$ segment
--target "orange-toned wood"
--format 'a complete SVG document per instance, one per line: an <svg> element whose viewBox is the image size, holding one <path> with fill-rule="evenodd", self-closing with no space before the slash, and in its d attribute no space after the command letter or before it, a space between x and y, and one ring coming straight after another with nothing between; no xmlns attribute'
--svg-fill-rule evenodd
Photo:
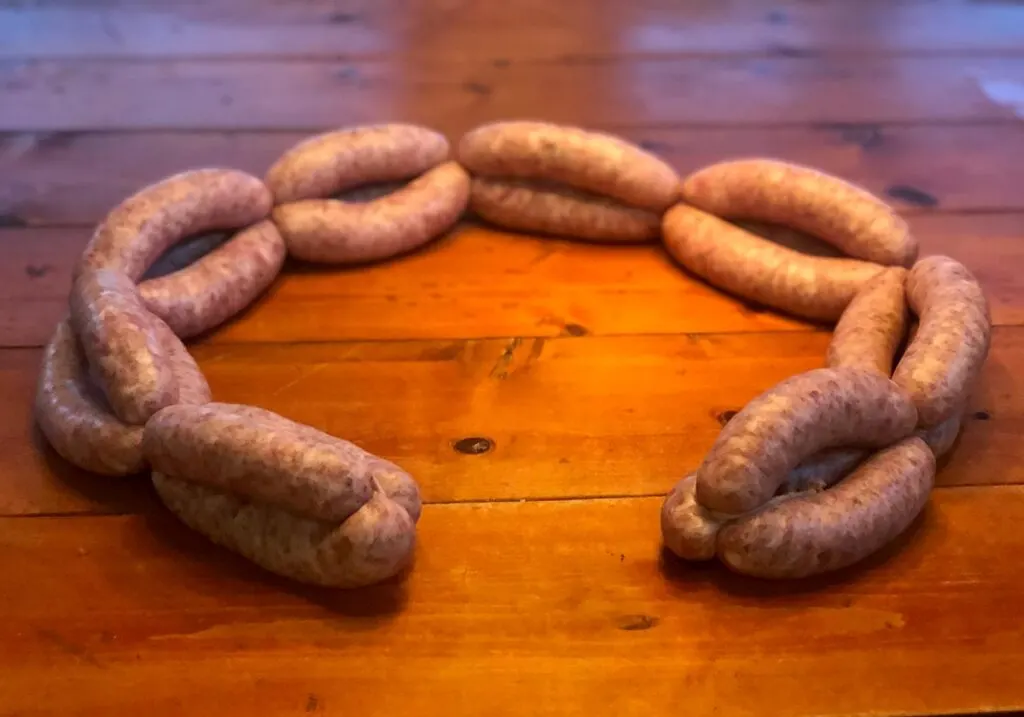
<svg viewBox="0 0 1024 717"><path fill-rule="evenodd" d="M1005 210L1024 210L1024 198L1016 188L1024 181L1024 169L1007 148L1024 142L1024 127L1019 124L1003 124L880 126L865 123L793 127L647 129L631 127L616 129L616 133L657 153L683 174L722 159L754 155L769 156L807 164L863 185L905 212ZM308 132L240 132L48 133L17 133L0 136L0 225L94 224L117 204L143 186L180 171L205 166L232 166L261 176L283 151L308 136Z"/></svg>
<svg viewBox="0 0 1024 717"><path fill-rule="evenodd" d="M40 7L0 8L0 57L231 57L373 55L438 56L469 61L495 58L556 58L573 55L686 53L705 54L748 53L785 54L827 52L921 52L952 51L1019 52L1024 41L1021 29L1024 12L1015 3L960 0L898 0L891 2L850 3L842 0L772 2L693 0L683 3L666 0L582 0L497 2L477 0L455 2L335 0L314 3L248 2L243 6L231 1L117 3L117 12L106 1L47 3Z"/></svg>
<svg viewBox="0 0 1024 717"><path fill-rule="evenodd" d="M343 125L396 120L424 123L456 135L484 121L529 116L560 122L611 127L695 123L750 125L816 122L1017 121L1014 95L1005 89L1024 78L1024 57L908 57L869 56L740 58L605 58L529 63L467 63L396 56L370 61L183 60L130 63L96 60L48 60L0 63L0 83L6 99L0 107L0 131L106 129L250 129L289 128L306 131Z"/></svg>
<svg viewBox="0 0 1024 717"><path fill-rule="evenodd" d="M662 494L703 459L727 416L785 377L824 365L827 333L778 333L745 335L593 337L552 339L201 346L193 350L213 389L214 400L260 406L347 439L401 464L418 479L428 502L446 501ZM1024 356L1024 328L999 328L959 444L938 475L942 485L1024 483L1024 402L1009 387ZM0 413L0 440L7 448L5 478L0 484L0 514L126 511L145 503L120 481L92 477L65 464L40 445L26 413ZM29 405L37 368L37 351L1 351L0 393L19 406ZM482 454L470 450L476 439L487 439Z"/></svg>
<svg viewBox="0 0 1024 717"><path fill-rule="evenodd" d="M741 303L682 272L659 246L608 247L498 232L468 225L421 252L390 263L356 269L289 266L267 296L234 321L202 339L214 343L416 338L464 338L590 334L741 332L807 330L810 325ZM72 265L88 238L88 228L0 229L0 299L11 309L0 316L0 346L42 346L64 313ZM995 323L1007 325L1024 323L1024 287L1018 267L1024 258L1024 214L923 215L910 217L911 226L922 242L924 253L946 253L963 261L976 273L989 294Z"/></svg>
<svg viewBox="0 0 1024 717"><path fill-rule="evenodd" d="M163 511L142 517L0 520L0 562L11 577L0 586L1 700L5 714L104 716L132 712L144 704L147 715L297 714L522 715L667 714L912 715L1023 708L1024 629L1015 600L1024 590L1017 560L1024 548L1024 488L937 489L922 518L905 537L867 563L831 578L777 585L731 576L718 566L691 567L659 556L658 498L427 507L421 520L416 565L404 579L350 594L308 589L277 580L207 543Z"/></svg>

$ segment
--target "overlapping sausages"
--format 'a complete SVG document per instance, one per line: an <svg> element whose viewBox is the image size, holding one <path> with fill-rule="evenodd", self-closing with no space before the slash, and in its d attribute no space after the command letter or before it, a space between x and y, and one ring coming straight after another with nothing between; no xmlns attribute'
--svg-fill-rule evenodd
<svg viewBox="0 0 1024 717"><path fill-rule="evenodd" d="M698 277L731 293L807 319L838 321L823 367L785 380L756 398L729 421L700 465L669 492L662 507L661 528L666 548L689 561L717 558L737 572L767 578L796 578L846 567L870 555L904 532L924 507L935 480L936 461L954 446L968 397L988 353L991 327L987 302L974 276L949 256L917 260L918 246L902 219L877 198L847 182L798 165L761 159L727 161L693 172L683 182L665 162L627 141L599 132L541 122L519 121L487 124L463 136L453 162L447 138L427 128L399 123L337 130L298 143L269 168L264 180L229 169L194 169L152 184L115 207L96 230L74 272L69 311L44 352L35 402L36 421L58 454L86 471L122 476L150 469L158 496L183 523L267 570L302 582L341 587L364 586L396 575L411 564L421 506L419 487L403 469L339 438L262 409L212 401L210 387L180 338L195 337L235 317L267 290L290 256L305 261L354 264L394 257L424 245L452 228L466 208L504 228L592 241L643 242L661 237L670 256ZM229 232L229 240L171 274L149 278L154 262L173 245L209 232ZM828 243L828 252L806 250L805 234ZM896 355L914 318L902 357Z"/></svg>

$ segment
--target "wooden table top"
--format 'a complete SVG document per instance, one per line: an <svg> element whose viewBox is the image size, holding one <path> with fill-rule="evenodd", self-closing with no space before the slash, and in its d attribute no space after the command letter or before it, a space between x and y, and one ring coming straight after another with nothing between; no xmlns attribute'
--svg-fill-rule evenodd
<svg viewBox="0 0 1024 717"><path fill-rule="evenodd" d="M1016 375L1024 360L1024 5L972 1L719 0L206 0L3 0L0 14L0 397L0 715L675 715L914 715L1024 709L1024 570L1024 402ZM162 507L147 480L99 478L68 466L44 445L29 413L42 346L65 311L70 268L96 221L128 193L169 173L202 165L228 165L261 174L281 151L305 135L347 124L399 120L430 124L453 138L482 120L533 117L612 130L666 157L681 173L725 157L760 154L809 163L885 195L908 218L926 253L947 253L965 262L986 286L995 322L992 350L957 449L941 466L931 504L912 530L880 555L832 577L776 585L735 576L716 565L690 567L661 556L658 514L663 494L707 452L726 414L785 377L823 364L828 331L735 301L678 270L659 246L603 247L500 232L468 222L403 261L356 269L290 267L256 307L191 348L219 400L259 405L343 437L405 466L419 480L426 500L415 567L401 579L349 593L306 588L272 577L187 530Z"/></svg>

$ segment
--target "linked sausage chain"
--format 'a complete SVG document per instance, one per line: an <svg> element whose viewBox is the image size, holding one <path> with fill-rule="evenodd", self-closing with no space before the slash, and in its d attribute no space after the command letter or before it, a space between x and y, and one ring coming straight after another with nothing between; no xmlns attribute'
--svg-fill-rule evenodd
<svg viewBox="0 0 1024 717"><path fill-rule="evenodd" d="M691 273L726 291L796 316L837 323L823 367L789 378L757 397L727 423L702 463L670 490L661 511L664 546L685 560L719 559L733 571L768 578L795 578L843 568L876 551L905 530L926 505L935 478L936 460L953 447L967 400L989 350L991 323L985 294L967 268L947 256L918 257L918 245L904 221L878 198L849 183L805 167L765 158L716 163L683 178L656 156L609 134L539 122L490 123L464 135L453 154L446 137L425 127L395 124L346 129L303 140L272 165L263 179L223 167L187 171L146 187L114 208L96 229L74 270L68 310L44 352L35 404L36 420L57 454L87 471L120 477L148 471L159 497L183 523L268 570L302 582L353 588L387 579L410 565L421 506L418 485L403 469L338 438L259 408L214 402L205 378L181 341L207 332L235 316L262 295L282 270L286 257L329 264L357 264L406 254L448 231L467 211L508 229L600 242L662 242L670 255ZM189 237L213 231L230 233L228 241L176 272L149 279L146 272L167 249ZM812 256L761 237L752 225L816 236L847 256ZM388 183L399 188L367 200L365 193Z"/></svg>

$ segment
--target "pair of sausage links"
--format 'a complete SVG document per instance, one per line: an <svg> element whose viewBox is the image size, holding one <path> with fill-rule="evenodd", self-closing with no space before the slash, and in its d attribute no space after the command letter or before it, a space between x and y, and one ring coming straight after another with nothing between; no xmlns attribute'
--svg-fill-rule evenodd
<svg viewBox="0 0 1024 717"><path fill-rule="evenodd" d="M471 186L470 205L473 211L488 222L513 230L559 236L591 241L646 242L655 239L660 235L661 223L659 215L652 211L625 205L614 200L567 187L552 186L542 181L535 180L474 177Z"/></svg>
<svg viewBox="0 0 1024 717"><path fill-rule="evenodd" d="M922 439L912 436L880 450L862 463L850 474L829 490L784 496L752 514L740 517L724 525L717 536L716 554L730 569L743 574L766 578L797 578L836 570L856 563L884 546L904 531L924 508L934 484L936 465L934 455Z"/></svg>
<svg viewBox="0 0 1024 717"><path fill-rule="evenodd" d="M470 208L485 220L507 228L595 241L639 242L657 237L659 216L678 199L679 178L671 167L655 156L618 137L574 127L534 121L512 121L487 124L470 131L459 141L458 160L475 176Z"/></svg>
<svg viewBox="0 0 1024 717"><path fill-rule="evenodd" d="M325 263L360 263L383 259L415 249L451 228L461 216L469 199L469 177L458 164L447 160L451 148L445 138L433 130L408 124L386 124L335 131L304 140L286 152L269 170L265 179L277 204L272 216L291 255L302 260ZM351 202L329 197L364 186L413 178L411 183L385 196L366 202Z"/></svg>
<svg viewBox="0 0 1024 717"><path fill-rule="evenodd" d="M694 207L678 204L668 211L663 218L663 240L670 255L687 269L715 286L738 296L764 304L797 316L818 320L837 320L859 291L884 268L878 265L853 259L811 256L780 246Z"/></svg>
<svg viewBox="0 0 1024 717"><path fill-rule="evenodd" d="M916 263L907 277L907 298L911 309L919 318L918 329L893 373L893 380L910 394L917 408L922 426L927 427L937 425L954 413L965 400L980 372L990 347L991 321L987 299L974 276L960 263L946 256L931 256Z"/></svg>
<svg viewBox="0 0 1024 717"><path fill-rule="evenodd" d="M138 473L145 467L142 445L143 426L126 424L114 415L101 391L91 379L86 358L69 322L65 319L57 327L43 354L41 370L35 398L35 419L47 440L59 455L80 468L103 475L122 476ZM210 401L210 390L205 378L185 347L169 328L158 320L154 320L153 327L164 348L179 387L179 401L199 405Z"/></svg>
<svg viewBox="0 0 1024 717"><path fill-rule="evenodd" d="M874 371L888 378L892 375L894 357L906 332L908 313L905 297L905 283L907 272L904 268L894 267L883 271L866 284L854 298L841 316L834 330L827 354L827 365L831 367L851 367Z"/></svg>
<svg viewBox="0 0 1024 717"><path fill-rule="evenodd" d="M787 225L831 243L851 256L879 264L909 267L916 260L919 248L905 221L882 201L863 189L838 178L804 166L767 159L739 159L717 163L696 171L682 181L682 195L685 202L717 216L729 219L751 219Z"/></svg>
<svg viewBox="0 0 1024 717"><path fill-rule="evenodd" d="M246 173L230 169L210 168L180 173L145 187L112 210L97 228L75 268L75 276L99 269L108 269L124 273L134 282L139 281L152 264L171 246L188 237L207 232L229 230L245 227L266 218L272 208L272 196L261 180Z"/></svg>
<svg viewBox="0 0 1024 717"><path fill-rule="evenodd" d="M826 448L841 447L875 448L890 444L910 434L917 424L917 413L908 395L888 379L870 371L848 368L826 368L814 370L786 379L745 406L723 429L696 474L696 498L707 508L721 513L740 514L758 508L774 496L792 470L804 460Z"/></svg>
<svg viewBox="0 0 1024 717"><path fill-rule="evenodd" d="M201 334L223 323L247 307L270 286L281 270L286 254L285 245L277 229L271 221L265 220L246 228L189 266L161 277L143 281L139 286L139 293L147 309L168 324L180 338L188 338Z"/></svg>

